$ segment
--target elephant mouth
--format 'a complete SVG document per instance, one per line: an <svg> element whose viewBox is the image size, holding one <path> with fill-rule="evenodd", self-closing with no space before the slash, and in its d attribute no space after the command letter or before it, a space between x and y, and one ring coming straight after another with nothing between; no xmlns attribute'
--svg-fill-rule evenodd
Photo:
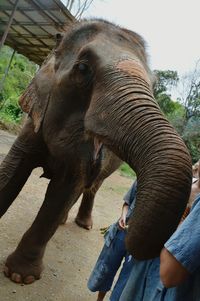
<svg viewBox="0 0 200 301"><path fill-rule="evenodd" d="M103 157L103 144L100 140L95 137L93 141L94 145L93 150L93 154L90 161L87 165L86 171L86 175L85 188L90 188L93 182L97 177L99 174L101 169L101 165Z"/></svg>
<svg viewBox="0 0 200 301"><path fill-rule="evenodd" d="M103 147L103 144L99 139L95 137L94 140L94 149L93 158L94 164L101 156L102 151Z"/></svg>

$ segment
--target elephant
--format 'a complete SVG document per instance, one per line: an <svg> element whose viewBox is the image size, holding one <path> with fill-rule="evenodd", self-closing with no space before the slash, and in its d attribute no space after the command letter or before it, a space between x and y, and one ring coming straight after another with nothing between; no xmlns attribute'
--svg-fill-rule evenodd
<svg viewBox="0 0 200 301"><path fill-rule="evenodd" d="M153 96L153 76L148 64L148 57L144 40L141 36L134 32L104 20L92 19L74 23L62 36L58 35L58 44L51 56L34 77L29 87L20 99L21 107L29 116L22 130L2 164L0 170L0 214L3 215L14 200L34 168L39 166L43 168L44 174L50 180L43 203L31 227L26 231L14 252L9 255L5 263L4 272L12 281L30 283L40 278L43 267L42 259L48 242L55 232L57 228L84 189L91 187L100 174L104 147L131 166L136 173L138 183L135 210L129 221L126 239L127 250L138 260L148 259L158 256L165 242L176 228L184 211L190 194L192 177L192 167L190 155L183 141L164 116Z"/></svg>

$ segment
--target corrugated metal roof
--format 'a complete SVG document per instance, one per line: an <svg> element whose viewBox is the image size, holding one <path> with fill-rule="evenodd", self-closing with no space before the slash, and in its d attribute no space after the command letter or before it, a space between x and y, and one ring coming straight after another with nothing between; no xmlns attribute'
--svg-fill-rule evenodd
<svg viewBox="0 0 200 301"><path fill-rule="evenodd" d="M61 1L57 0L19 0L16 12L15 12L13 20L6 39L5 44L11 47L20 53L26 56L31 60L40 65L46 57L55 44L55 39L54 37L57 32L63 31L64 25L68 25L75 21L75 19ZM13 0L0 0L0 37L3 35L14 7L15 1Z"/></svg>

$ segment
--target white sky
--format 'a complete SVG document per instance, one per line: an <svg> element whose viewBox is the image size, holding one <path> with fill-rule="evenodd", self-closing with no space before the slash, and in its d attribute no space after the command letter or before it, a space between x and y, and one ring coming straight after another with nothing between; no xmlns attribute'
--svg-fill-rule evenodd
<svg viewBox="0 0 200 301"><path fill-rule="evenodd" d="M147 49L150 57L150 65L152 69L156 69L165 70L169 69L178 71L180 75L193 69L197 61L200 57L200 0L116 0L94 0L93 3L83 16L84 17L94 17L103 18L137 32L146 40L148 47Z"/></svg>

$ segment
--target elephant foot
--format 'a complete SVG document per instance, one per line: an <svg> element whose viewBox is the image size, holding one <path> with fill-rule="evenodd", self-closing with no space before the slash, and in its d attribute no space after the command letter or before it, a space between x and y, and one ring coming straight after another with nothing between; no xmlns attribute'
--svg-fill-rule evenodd
<svg viewBox="0 0 200 301"><path fill-rule="evenodd" d="M41 259L29 260L23 256L19 252L15 251L10 255L8 257L5 264L4 269L4 273L6 277L10 278L13 282L18 283L30 284L34 282L36 280L40 279L43 268L42 260Z"/></svg>
<svg viewBox="0 0 200 301"><path fill-rule="evenodd" d="M68 214L66 214L62 219L60 222L60 225L64 225L66 222L68 218Z"/></svg>
<svg viewBox="0 0 200 301"><path fill-rule="evenodd" d="M89 217L79 217L77 214L77 217L75 219L76 224L81 227L87 230L91 230L93 225L92 217L91 216Z"/></svg>

